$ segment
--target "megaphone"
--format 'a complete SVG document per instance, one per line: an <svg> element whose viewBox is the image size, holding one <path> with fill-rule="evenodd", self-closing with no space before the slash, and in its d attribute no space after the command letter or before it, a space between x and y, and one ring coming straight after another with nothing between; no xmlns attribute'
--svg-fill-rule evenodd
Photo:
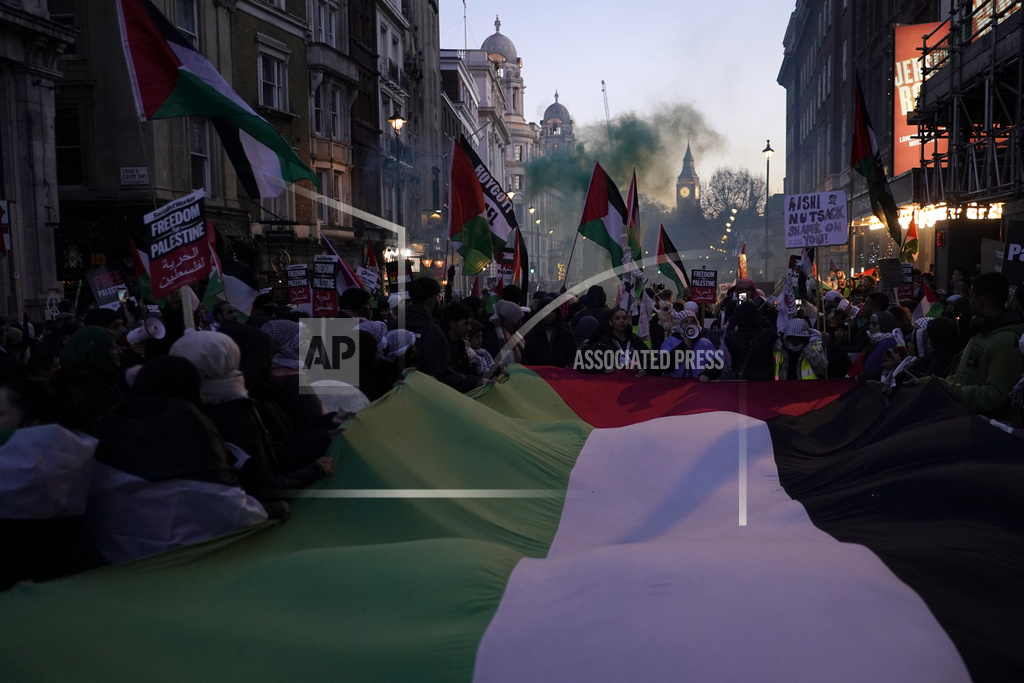
<svg viewBox="0 0 1024 683"><path fill-rule="evenodd" d="M164 338L166 331L165 326L159 318L155 317L148 317L144 325L129 332L126 339L129 346L151 339L158 340Z"/></svg>

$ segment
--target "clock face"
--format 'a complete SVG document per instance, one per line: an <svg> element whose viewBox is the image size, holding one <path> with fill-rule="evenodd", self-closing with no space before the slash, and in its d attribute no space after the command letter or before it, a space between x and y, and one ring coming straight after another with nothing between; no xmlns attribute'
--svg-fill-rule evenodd
<svg viewBox="0 0 1024 683"><path fill-rule="evenodd" d="M681 197L685 198L689 196L690 192L690 188L685 186L679 189L679 193Z"/></svg>

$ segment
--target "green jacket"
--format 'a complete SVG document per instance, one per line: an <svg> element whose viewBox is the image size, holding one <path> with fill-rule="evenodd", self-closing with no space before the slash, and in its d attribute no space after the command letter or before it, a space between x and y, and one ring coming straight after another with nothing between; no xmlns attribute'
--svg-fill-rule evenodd
<svg viewBox="0 0 1024 683"><path fill-rule="evenodd" d="M1008 394L1024 372L1024 357L1018 347L1018 341L1024 329L1020 314L1014 311L1008 311L997 321L974 335L956 360L956 370L945 379L957 399L973 412L997 419L1011 419L1014 415Z"/></svg>

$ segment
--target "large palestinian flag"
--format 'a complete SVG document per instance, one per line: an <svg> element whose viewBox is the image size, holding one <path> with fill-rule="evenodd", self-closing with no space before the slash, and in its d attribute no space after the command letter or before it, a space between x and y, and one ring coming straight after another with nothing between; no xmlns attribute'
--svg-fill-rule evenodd
<svg viewBox="0 0 1024 683"><path fill-rule="evenodd" d="M1024 472L1019 441L965 411L935 383L899 391L888 406L871 386L850 390L852 382L713 383L624 375L595 376L513 367L511 381L462 395L419 373L357 415L331 447L338 466L333 478L295 497L292 518L127 564L0 593L0 670L5 681L76 680L712 681L913 681L1020 680L1024 674L1024 584L1019 577L1024 555Z"/></svg>
<svg viewBox="0 0 1024 683"><path fill-rule="evenodd" d="M290 183L305 178L317 183L315 174L298 156L286 139L235 92L208 60L196 50L189 39L178 31L149 0L118 0L117 5L123 48L140 121L185 116L201 116L209 118L221 139L242 185L252 199L280 196Z"/></svg>

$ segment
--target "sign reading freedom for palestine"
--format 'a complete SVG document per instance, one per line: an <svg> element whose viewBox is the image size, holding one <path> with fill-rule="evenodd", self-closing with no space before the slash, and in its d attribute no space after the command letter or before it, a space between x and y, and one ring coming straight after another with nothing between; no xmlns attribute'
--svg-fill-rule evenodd
<svg viewBox="0 0 1024 683"><path fill-rule="evenodd" d="M837 190L823 193L785 195L785 248L792 248L846 244L848 240L848 228L846 195L845 191Z"/></svg>
<svg viewBox="0 0 1024 683"><path fill-rule="evenodd" d="M198 190L145 215L143 233L147 238L152 292L155 297L162 297L174 290L201 280L209 275L212 264L210 243L207 229L202 189Z"/></svg>
<svg viewBox="0 0 1024 683"><path fill-rule="evenodd" d="M717 300L717 270L692 270L691 272L689 296L690 300L699 303L715 303Z"/></svg>
<svg viewBox="0 0 1024 683"><path fill-rule="evenodd" d="M335 317L338 312L338 295L336 282L339 268L337 258L331 254L314 255L314 270L312 282L312 316L317 317Z"/></svg>

